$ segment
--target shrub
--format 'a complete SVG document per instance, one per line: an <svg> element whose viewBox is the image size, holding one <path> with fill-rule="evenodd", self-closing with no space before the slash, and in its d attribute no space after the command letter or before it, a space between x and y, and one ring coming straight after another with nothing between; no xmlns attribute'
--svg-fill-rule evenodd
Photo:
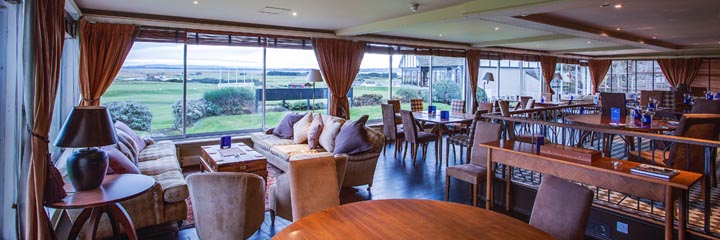
<svg viewBox="0 0 720 240"><path fill-rule="evenodd" d="M480 88L478 88L476 93L476 97L478 102L487 102L488 100L487 95L484 89Z"/></svg>
<svg viewBox="0 0 720 240"><path fill-rule="evenodd" d="M428 90L426 89L414 88L400 88L395 91L394 96L399 99L403 102L410 102L410 99L419 98L426 99L428 95Z"/></svg>
<svg viewBox="0 0 720 240"><path fill-rule="evenodd" d="M292 111L305 111L310 110L312 109L308 109L308 104L304 101L298 101L294 102L289 102L291 103L286 102L284 106L280 106L283 108ZM324 109L324 104L319 102L314 104L314 110L320 109Z"/></svg>
<svg viewBox="0 0 720 240"><path fill-rule="evenodd" d="M213 116L221 115L221 109L216 105L201 98L201 99L192 100L188 100L187 104L186 123L187 127L192 127L196 123L203 118ZM180 99L172 105L173 111L174 120L173 124L176 129L182 129L182 99Z"/></svg>
<svg viewBox="0 0 720 240"><path fill-rule="evenodd" d="M203 98L207 101L212 103L221 109L222 115L232 115L252 113L254 109L254 103L255 97L253 91L247 88L227 87L208 91L203 94Z"/></svg>
<svg viewBox="0 0 720 240"><path fill-rule="evenodd" d="M441 80L433 83L433 102L440 102L450 104L452 99L460 99L462 95L462 90L460 86L452 81L446 80Z"/></svg>
<svg viewBox="0 0 720 240"><path fill-rule="evenodd" d="M111 117L113 121L120 121L128 125L132 129L142 131L150 131L152 123L152 114L147 106L131 100L124 101L117 101L105 103L110 113Z"/></svg>
<svg viewBox="0 0 720 240"><path fill-rule="evenodd" d="M353 102L353 106L359 107L362 106L377 106L381 104L382 104L383 95L379 94L363 94L363 95L356 97L355 96L352 100Z"/></svg>

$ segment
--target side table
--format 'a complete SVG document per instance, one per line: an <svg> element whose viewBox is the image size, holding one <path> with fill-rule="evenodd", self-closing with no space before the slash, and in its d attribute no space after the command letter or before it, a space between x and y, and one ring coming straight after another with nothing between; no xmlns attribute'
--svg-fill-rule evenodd
<svg viewBox="0 0 720 240"><path fill-rule="evenodd" d="M95 239L98 226L101 217L103 213L107 214L112 226L113 234L116 238L119 234L118 229L118 223L125 229L128 239L132 240L137 239L137 235L133 223L126 210L119 202L134 198L148 191L155 183L155 179L148 176L137 174L117 174L105 176L102 185L98 188L86 191L68 192L68 196L59 202L46 204L47 207L58 209L83 209L71 228L68 239L76 239L85 222L90 218L90 222L86 231L86 238L91 239Z"/></svg>
<svg viewBox="0 0 720 240"><path fill-rule="evenodd" d="M257 174L267 180L268 173L267 168L267 158L244 143L233 143L230 148L220 149L220 145L209 145L201 147L201 159L200 163L203 171L212 172L240 172Z"/></svg>

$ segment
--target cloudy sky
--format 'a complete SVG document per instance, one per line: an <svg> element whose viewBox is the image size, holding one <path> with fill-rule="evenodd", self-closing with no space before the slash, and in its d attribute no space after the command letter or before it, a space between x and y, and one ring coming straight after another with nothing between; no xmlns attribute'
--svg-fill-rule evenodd
<svg viewBox="0 0 720 240"><path fill-rule="evenodd" d="M188 65L224 66L229 67L247 67L262 68L262 48L219 46L193 45L188 45ZM183 61L183 44L178 44L136 42L125 62L125 66L130 66L151 64L182 65ZM317 69L318 65L313 50L280 49L267 48L267 65L268 69L277 68L299 68L306 69L313 68ZM361 68L388 68L389 59L387 55L371 54L365 54ZM399 62L399 57L393 59L397 66Z"/></svg>

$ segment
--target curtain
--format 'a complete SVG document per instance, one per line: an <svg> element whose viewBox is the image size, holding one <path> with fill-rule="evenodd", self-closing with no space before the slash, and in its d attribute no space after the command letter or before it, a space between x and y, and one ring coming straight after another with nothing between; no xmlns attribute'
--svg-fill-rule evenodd
<svg viewBox="0 0 720 240"><path fill-rule="evenodd" d="M48 145L49 141L47 136L51 124L55 100L57 93L61 64L62 49L65 35L64 6L65 0L50 0L46 1L35 1L32 6L34 53L35 62L34 75L33 114L28 129L31 133L30 147L31 151L26 182L24 203L23 239L53 239L54 235L49 224L49 220L44 208L44 202L49 195L56 195L52 198L64 197L62 179L56 178L59 173L50 160ZM58 199L47 199L52 202Z"/></svg>
<svg viewBox="0 0 720 240"><path fill-rule="evenodd" d="M555 93L552 88L551 86L551 82L553 78L556 68L557 61L557 57L551 56L541 56L540 60L543 77L546 84L546 93L554 94Z"/></svg>
<svg viewBox="0 0 720 240"><path fill-rule="evenodd" d="M329 113L331 115L349 119L350 115L349 103L347 95L358 72L364 55L365 46L365 42L356 42L347 40L335 39L313 39L314 50L322 74L328 86L330 92Z"/></svg>
<svg viewBox="0 0 720 240"><path fill-rule="evenodd" d="M589 60L588 64L591 81L592 87L592 92L593 94L597 93L600 84L605 77L612 63L612 60Z"/></svg>
<svg viewBox="0 0 720 240"><path fill-rule="evenodd" d="M703 60L699 58L692 58L688 59L658 59L657 62L671 87L678 87L678 85L682 84L688 87L694 79L699 69L702 64Z"/></svg>
<svg viewBox="0 0 720 240"><path fill-rule="evenodd" d="M82 18L80 30L81 47L80 54L80 86L82 98L81 103L82 106L95 106L100 105L99 99L109 87L115 78L133 45L135 37L140 28L133 25L125 24L99 23L91 23Z"/></svg>
<svg viewBox="0 0 720 240"><path fill-rule="evenodd" d="M466 60L468 71L468 79L469 79L472 96L472 113L475 113L478 105L477 96L477 90L479 70L480 52L479 50L468 50L466 53Z"/></svg>

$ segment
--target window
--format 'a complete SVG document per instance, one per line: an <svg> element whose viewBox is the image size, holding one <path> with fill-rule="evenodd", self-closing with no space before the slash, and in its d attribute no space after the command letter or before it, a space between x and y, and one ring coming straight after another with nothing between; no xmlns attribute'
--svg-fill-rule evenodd
<svg viewBox="0 0 720 240"><path fill-rule="evenodd" d="M590 86L589 80L588 69L586 66L582 66L575 64L558 64L556 72L560 73L563 79L559 80L553 80L551 83L553 90L558 94L562 96L578 96L588 94L590 93Z"/></svg>
<svg viewBox="0 0 720 240"><path fill-rule="evenodd" d="M536 99L540 98L543 84L541 71L539 62L511 60L480 60L478 95L479 101L490 101L498 99L515 99L520 96L530 96ZM483 79L487 73L492 73L495 81L485 81Z"/></svg>
<svg viewBox="0 0 720 240"><path fill-rule="evenodd" d="M363 115L369 115L369 119L382 119L382 112L379 111L381 103L385 103L390 97L389 93L390 75L390 55L386 54L381 54L365 53L358 73L353 84L352 89L353 94L352 103L351 119L356 119ZM397 73L393 72L395 77Z"/></svg>
<svg viewBox="0 0 720 240"><path fill-rule="evenodd" d="M464 57L455 57L431 56L432 64L432 104L437 106L437 110L450 110L450 104L453 99L464 99L465 74L466 70L465 65L466 61Z"/></svg>
<svg viewBox="0 0 720 240"><path fill-rule="evenodd" d="M601 92L611 92L634 93L644 90L654 90L667 91L670 87L656 61L652 60L617 60L612 62L611 68L609 70L599 88Z"/></svg>
<svg viewBox="0 0 720 240"><path fill-rule="evenodd" d="M410 109L410 99L414 99L418 98L423 99L424 107L427 108L430 104L430 66L431 56L421 55L402 54L400 55L393 55L393 67L397 66L393 72L398 72L397 79L393 78L393 90L392 97L395 99L400 99L403 104L402 109Z"/></svg>
<svg viewBox="0 0 720 240"><path fill-rule="evenodd" d="M327 109L327 99L329 95L325 81L312 83L307 82L307 76L311 69L319 69L315 55L313 50L274 48L267 48L267 64L266 99L265 109L266 113L265 127L271 127L278 123L285 114L284 111L301 112L305 112L310 111L309 106L314 106L311 111L320 112L325 114ZM300 93L300 94L289 96L288 92ZM257 104L262 106L262 100Z"/></svg>

